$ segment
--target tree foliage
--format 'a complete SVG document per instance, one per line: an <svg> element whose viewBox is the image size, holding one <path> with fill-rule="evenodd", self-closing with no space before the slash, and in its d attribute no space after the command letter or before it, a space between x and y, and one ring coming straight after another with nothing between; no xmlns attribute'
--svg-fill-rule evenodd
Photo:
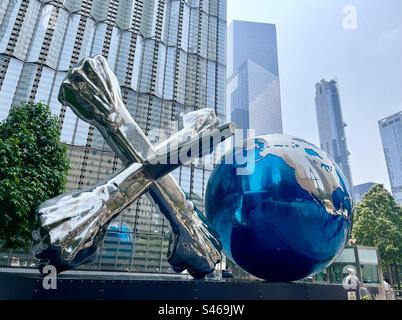
<svg viewBox="0 0 402 320"><path fill-rule="evenodd" d="M402 207L400 207L390 193L385 189L383 185L374 185L365 196L361 203L357 204L354 209L354 219L353 236L356 240L358 245L378 247L380 256L383 262L387 264L399 264L402 260Z"/></svg>
<svg viewBox="0 0 402 320"><path fill-rule="evenodd" d="M28 103L12 108L7 119L0 123L0 239L5 240L4 248L10 249L15 248L28 248L31 242L31 234L36 218L35 211L40 204L48 199L58 195L64 191L69 164L66 146L60 143L60 124L58 118L52 115L48 106L42 103Z"/></svg>

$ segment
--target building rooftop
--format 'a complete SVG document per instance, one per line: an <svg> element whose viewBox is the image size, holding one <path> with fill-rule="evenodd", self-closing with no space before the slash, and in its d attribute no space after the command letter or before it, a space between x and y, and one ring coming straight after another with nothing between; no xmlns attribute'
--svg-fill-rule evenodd
<svg viewBox="0 0 402 320"><path fill-rule="evenodd" d="M388 121L395 118L402 117L402 111L400 111L396 113L380 120L379 119L379 124L381 124L386 121Z"/></svg>

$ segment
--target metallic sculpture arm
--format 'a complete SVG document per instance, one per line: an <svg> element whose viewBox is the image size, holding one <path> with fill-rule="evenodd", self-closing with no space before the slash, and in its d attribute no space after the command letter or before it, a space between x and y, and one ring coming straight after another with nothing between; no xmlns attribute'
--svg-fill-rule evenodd
<svg viewBox="0 0 402 320"><path fill-rule="evenodd" d="M41 229L33 234L36 244L32 249L39 258L43 258L50 252L58 252L59 256L55 264L61 264L65 268L72 268L84 262L88 256L83 261L79 253L96 245L99 238L105 231L111 220L133 201L140 197L152 184L152 180L147 179L143 164L133 164L117 174L108 181L90 189L68 193L43 203L39 209Z"/></svg>
<svg viewBox="0 0 402 320"><path fill-rule="evenodd" d="M152 150L151 145L142 130L132 118L122 101L120 89L117 79L110 68L105 58L99 55L94 58L86 58L69 71L61 86L58 99L62 104L70 107L79 118L95 126L101 133L109 145L116 154L124 163L143 162L144 159L152 155Z"/></svg>
<svg viewBox="0 0 402 320"><path fill-rule="evenodd" d="M111 221L123 210L147 191L154 184L155 180L161 178L176 169L179 165L159 165L158 159L153 159L156 164L147 163L141 164L136 163L127 167L105 182L93 188L82 191L71 192L46 202L39 208L41 232L34 233L34 239L36 243L33 250L40 259L50 251L57 251L59 255L57 263L62 265L66 268L72 268L82 263L79 253L97 245L96 240L100 238ZM171 152L187 152L194 145L202 143L205 138L202 134L183 144ZM194 157L202 156L202 152L193 154ZM228 126L222 126L218 131L225 130ZM213 148L213 141L210 141L210 148ZM47 235L42 239L41 234Z"/></svg>
<svg viewBox="0 0 402 320"><path fill-rule="evenodd" d="M184 118L185 128L169 139L169 143L163 143L154 148L123 105L117 80L103 57L97 56L92 59L85 59L69 72L61 87L59 98L61 103L70 106L79 117L97 127L111 147L124 163L128 164L136 162L143 163L160 156L164 154L166 147L174 141L181 144L198 135L218 126L219 121L212 110L202 110L187 114ZM195 276L202 276L213 271L216 265L221 259L221 246L215 235L191 202L187 200L185 195L173 177L169 174L153 182L149 189L148 197L166 217L170 222L174 236L175 244L169 260L175 271L189 270ZM88 252L77 250L75 258L59 259L58 247L50 253L43 248L38 251L38 257L50 260L50 263L57 263L63 268L69 268L83 263L86 257L93 253L102 237L102 232L99 232ZM45 220L50 215L49 210L42 210L41 217ZM229 126L224 137L232 135L233 127ZM123 204L116 201L116 208L124 208ZM61 218L67 215L60 212ZM169 171L170 163L165 170Z"/></svg>
<svg viewBox="0 0 402 320"><path fill-rule="evenodd" d="M101 55L94 58L84 59L78 66L70 70L62 84L59 94L59 101L63 104L69 106L82 120L95 126L101 133L113 150L124 163L142 162L146 159L156 157L155 149L164 151L170 146L179 146L200 134L218 128L220 122L211 108L188 113L183 116L184 128L154 148L141 129L133 119L125 107L121 97L120 87L116 78L105 59Z"/></svg>

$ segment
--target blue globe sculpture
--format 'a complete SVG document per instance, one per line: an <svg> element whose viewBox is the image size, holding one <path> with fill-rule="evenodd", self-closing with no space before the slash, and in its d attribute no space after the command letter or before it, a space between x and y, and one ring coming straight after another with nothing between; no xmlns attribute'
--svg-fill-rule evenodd
<svg viewBox="0 0 402 320"><path fill-rule="evenodd" d="M315 146L298 138L282 135L267 135L245 141L243 146L230 151L212 173L207 187L206 202L207 219L220 237L225 255L243 269L253 275L271 282L288 282L302 279L320 272L332 263L341 252L346 244L351 231L352 203L349 186L343 174L327 154Z"/></svg>

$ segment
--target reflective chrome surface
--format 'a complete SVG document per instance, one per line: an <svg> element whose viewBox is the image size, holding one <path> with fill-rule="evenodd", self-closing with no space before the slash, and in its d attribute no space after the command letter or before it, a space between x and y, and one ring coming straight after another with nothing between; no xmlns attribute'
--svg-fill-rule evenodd
<svg viewBox="0 0 402 320"><path fill-rule="evenodd" d="M148 196L170 223L174 237L174 245L169 261L175 271L180 272L186 269L195 277L201 277L212 272L221 260L221 244L209 226L205 218L186 197L174 178L169 173L184 162L161 164L160 158L167 158L176 151L188 148L192 150L194 145L205 145L206 140L208 146L187 154L189 159L206 155L212 151L212 147L234 134L234 125L219 126L219 121L213 110L205 109L185 115L183 120L185 127L167 141L153 147L145 135L133 119L123 104L117 79L102 56L85 59L69 72L61 86L59 97L61 103L68 106L83 120L98 128L110 146L127 167L104 183L87 190L68 193L44 203L39 209L40 227L32 234L35 241L34 252L42 261L42 265L49 264L55 265L59 271L67 270L78 266L88 261L94 256L111 220L140 196L148 191ZM210 139L212 135L219 135L220 139Z"/></svg>
<svg viewBox="0 0 402 320"><path fill-rule="evenodd" d="M254 276L275 282L285 282L299 280L319 272L331 264L342 251L347 242L352 226L352 202L350 189L346 179L334 162L326 153L315 146L301 139L283 135L268 135L250 139L237 149L229 153L222 163L215 168L208 183L206 195L206 211L208 219L220 237L226 256ZM238 168L248 169L248 175L235 174Z"/></svg>

